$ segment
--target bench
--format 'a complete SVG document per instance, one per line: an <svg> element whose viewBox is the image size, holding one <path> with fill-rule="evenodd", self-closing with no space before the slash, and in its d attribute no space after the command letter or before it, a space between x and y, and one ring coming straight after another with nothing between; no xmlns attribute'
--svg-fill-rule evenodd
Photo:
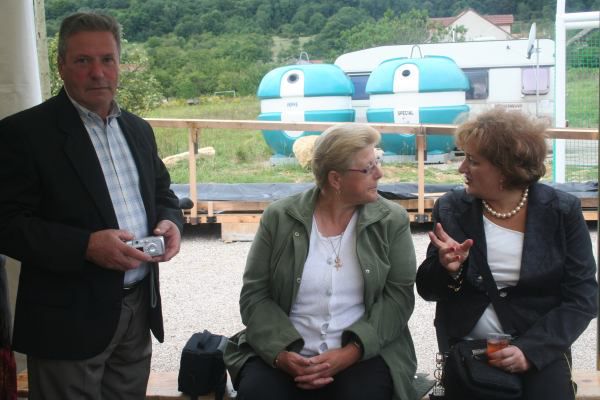
<svg viewBox="0 0 600 400"><path fill-rule="evenodd" d="M149 379L146 395L147 400L188 400L191 398L177 390L178 384L178 372L151 372ZM28 389L28 382L27 371L25 370L17 375L17 395L18 399L28 399L29 390ZM226 392L223 400L231 400L235 398L235 393L228 379ZM199 400L214 400L214 394L210 394L196 397Z"/></svg>
<svg viewBox="0 0 600 400"><path fill-rule="evenodd" d="M178 372L151 372L149 379L146 396L146 400L189 400L189 396L182 393L177 390ZM28 384L27 371L25 370L17 375L17 386L18 392L17 394L19 399L28 399ZM428 374L418 373L415 385L420 395L423 396L433 387L433 381L427 378ZM226 393L223 400L234 400L236 395L230 380L228 376ZM214 400L214 393L203 396L198 396L197 400Z"/></svg>
<svg viewBox="0 0 600 400"><path fill-rule="evenodd" d="M146 395L146 400L189 400L189 397L183 394L177 390L177 372L151 372ZM600 400L600 371L574 371L573 375L574 379L578 386L577 400ZM21 399L28 399L28 393L27 372L23 371L17 375L18 397ZM428 387L427 392L431 387L432 381L427 378L427 374L418 374L416 385L420 388ZM227 390L224 399L229 400L235 399L235 394L229 380L227 384ZM203 396L199 396L197 400L214 400L213 394ZM429 398L425 392L422 399L425 400Z"/></svg>

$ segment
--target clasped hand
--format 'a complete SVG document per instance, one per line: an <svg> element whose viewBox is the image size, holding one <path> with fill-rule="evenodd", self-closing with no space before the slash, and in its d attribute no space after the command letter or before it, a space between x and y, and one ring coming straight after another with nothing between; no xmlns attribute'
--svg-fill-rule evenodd
<svg viewBox="0 0 600 400"><path fill-rule="evenodd" d="M358 362L361 356L359 349L352 345L348 345L342 348L331 350L316 356L310 357L305 357L297 353L285 351L278 354L276 366L293 377L298 387L302 389L319 389L333 382L335 375L355 363Z"/></svg>
<svg viewBox="0 0 600 400"><path fill-rule="evenodd" d="M125 230L112 229L108 229L95 232L90 235L86 252L86 258L95 264L105 268L125 271L137 268L143 262L161 262L168 261L179 252L181 239L180 233L177 227L172 221L162 220L157 225L153 231L153 235L160 235L164 236L165 244L165 252L162 256L152 257L145 253L126 244L125 242L134 239L134 235L130 232Z"/></svg>
<svg viewBox="0 0 600 400"><path fill-rule="evenodd" d="M428 233L431 242L438 250L439 261L446 270L451 273L458 272L462 264L469 255L469 251L473 244L473 239L468 239L461 243L459 243L447 234L440 223L436 223L434 231Z"/></svg>

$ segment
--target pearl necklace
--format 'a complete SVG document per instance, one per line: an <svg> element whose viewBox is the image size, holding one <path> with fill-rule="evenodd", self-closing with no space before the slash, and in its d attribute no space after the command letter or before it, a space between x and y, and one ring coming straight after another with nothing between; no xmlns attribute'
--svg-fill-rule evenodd
<svg viewBox="0 0 600 400"><path fill-rule="evenodd" d="M510 211L505 213L501 213L496 211L492 209L486 201L482 199L482 203L486 211L487 211L492 215L497 218L503 219L507 219L515 215L519 212L526 202L528 197L528 188L526 188L523 193L521 199L519 203L515 208Z"/></svg>

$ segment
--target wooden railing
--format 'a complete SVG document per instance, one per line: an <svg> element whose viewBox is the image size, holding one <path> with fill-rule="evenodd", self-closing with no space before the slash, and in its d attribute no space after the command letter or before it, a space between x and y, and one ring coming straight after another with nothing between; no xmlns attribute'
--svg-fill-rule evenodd
<svg viewBox="0 0 600 400"><path fill-rule="evenodd" d="M318 131L323 131L336 123L258 121L252 120L220 120L198 119L173 119L151 118L146 120L155 128L188 128L188 155L190 196L194 203L194 207L190 211L190 219L197 220L198 214L197 201L196 154L202 129L234 129L267 130ZM383 134L395 133L399 132L416 135L417 160L418 210L414 220L426 223L425 204L425 173L426 135L452 135L457 125L418 124L368 123L374 128ZM547 132L550 139L598 140L599 134L595 129L551 128Z"/></svg>

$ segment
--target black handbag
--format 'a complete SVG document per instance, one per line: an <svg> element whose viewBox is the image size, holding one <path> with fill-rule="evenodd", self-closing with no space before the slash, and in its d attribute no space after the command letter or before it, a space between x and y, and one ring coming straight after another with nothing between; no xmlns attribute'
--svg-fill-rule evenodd
<svg viewBox="0 0 600 400"><path fill-rule="evenodd" d="M522 381L520 375L507 372L499 368L494 367L488 364L486 353L487 344L485 339L461 341L453 345L446 357L442 375L442 384L444 388L444 399L449 400L516 400L522 398ZM508 332L515 333L509 312L503 298L499 294L498 289L488 265L484 264L480 270L488 294L504 329Z"/></svg>
<svg viewBox="0 0 600 400"><path fill-rule="evenodd" d="M193 399L200 395L204 395L214 391L216 400L222 399L226 389L227 376L223 359L223 351L228 340L225 336L213 334L205 329L204 332L193 334L186 344L182 352L178 377L178 390L188 395Z"/></svg>
<svg viewBox="0 0 600 400"><path fill-rule="evenodd" d="M486 353L486 339L481 340L471 340L458 342L451 349L446 359L442 381L445 393L445 399L478 400L516 400L522 398L522 385L520 376L489 365Z"/></svg>

